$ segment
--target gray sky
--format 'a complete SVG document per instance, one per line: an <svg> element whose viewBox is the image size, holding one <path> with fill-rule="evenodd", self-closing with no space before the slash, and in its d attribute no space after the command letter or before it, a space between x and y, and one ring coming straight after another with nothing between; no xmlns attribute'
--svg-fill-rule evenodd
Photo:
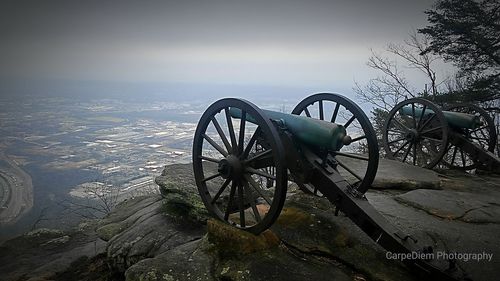
<svg viewBox="0 0 500 281"><path fill-rule="evenodd" d="M423 11L431 7L433 0L406 0L358 1L354 0L264 1L201 1L106 1L102 0L66 1L47 0L39 1L8 0L3 2L0 11L0 78L47 78L89 80L177 82L193 83L252 84L294 86L334 86L350 88L354 80L363 81L375 75L365 64L370 54L370 48L381 50L388 42L400 42L406 38L410 30L426 26L426 17Z"/></svg>

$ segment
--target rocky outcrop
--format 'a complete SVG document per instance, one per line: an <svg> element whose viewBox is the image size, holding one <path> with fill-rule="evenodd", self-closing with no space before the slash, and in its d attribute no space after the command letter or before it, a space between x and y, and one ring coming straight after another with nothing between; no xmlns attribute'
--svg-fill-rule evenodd
<svg viewBox="0 0 500 281"><path fill-rule="evenodd" d="M111 214L100 221L88 223L81 231L72 233L44 230L31 233L5 243L0 249L0 271L11 280L25 280L36 277L47 277L39 280L271 280L414 280L414 275L402 264L386 258L386 251L371 240L342 213L336 216L332 205L324 198L307 195L294 188L290 188L284 208L276 223L268 230L258 236L234 228L210 217L199 198L192 174L191 165L170 165L156 180L162 194L133 198L119 204ZM417 239L437 248L464 253L484 252L492 253L494 257L491 261L457 261L458 266L468 272L472 280L494 280L499 273L500 241L497 237L499 231L500 179L496 177L460 174L454 172L440 173L415 168L411 173L418 184L402 188L374 190L366 194L369 202L391 222ZM395 172L379 171L378 181L396 185L400 177L402 186L408 184L408 180ZM417 179L421 177L438 182L431 186ZM32 251L37 253L35 257L27 258ZM47 263L47 256L52 262Z"/></svg>
<svg viewBox="0 0 500 281"><path fill-rule="evenodd" d="M280 217L270 230L257 237L227 226L215 220L208 221L208 234L150 258L145 259L128 268L125 273L126 280L333 280L413 280L414 276L403 264L386 258L386 251L376 244L343 215L335 216L333 207L326 199L307 195L295 189L291 189ZM478 181L478 176L462 174L442 174L409 166L394 168L392 161L381 165L382 169L377 176L379 183L389 183L393 187L399 185L404 188L368 192L367 196L371 204L390 221L419 240L437 248L466 253L487 249L489 253L500 256L500 242L495 237L500 229L495 217L497 204L499 179L494 177L481 177L489 183L478 188L471 184ZM207 214L199 216L201 203L196 194L196 187L189 173L191 166L174 165L167 167L157 181L167 202L178 204L185 210L183 217L202 224ZM456 261L476 280L493 280L498 272L498 260L485 263ZM451 219L445 214L456 210L455 219ZM434 207L442 212L428 211ZM473 214L476 219L469 219ZM403 169L402 175L397 173Z"/></svg>
<svg viewBox="0 0 500 281"><path fill-rule="evenodd" d="M89 221L81 224L77 229L70 231L63 231L51 229L37 229L26 234L3 243L0 247L0 280L53 280L56 273L69 267L82 256L94 257L105 252L106 243L97 237L93 230L96 226L95 221Z"/></svg>
<svg viewBox="0 0 500 281"><path fill-rule="evenodd" d="M125 270L126 280L300 280L308 279L321 280L331 280L333 276L340 280L412 280L411 274L401 265L385 259L383 250L369 239L344 216L335 217L331 204L326 199L304 195L301 191L292 190L280 217L272 228L258 236L239 230L212 219L208 221L208 228L204 226L208 215L198 196L189 165L172 165L166 167L163 173L156 180L163 196L155 201L150 197L128 202L139 207L127 206L123 204L106 220L98 231L104 240L110 235L109 230L115 235L108 243L107 252L113 266L119 270ZM145 238L152 222L161 223L155 227L155 232L164 233L182 233L183 240L174 239L170 235L146 239L151 247L138 246ZM195 235L184 235L187 230L194 231ZM129 209L128 213L120 211L121 208ZM139 257L144 258L138 262Z"/></svg>
<svg viewBox="0 0 500 281"><path fill-rule="evenodd" d="M100 237L108 241L107 250L107 254L111 266L115 269L122 272L139 261L144 259L153 257L191 241L200 239L205 233L205 226L200 223L196 224L191 222L185 223L180 217L176 217L168 213L165 206L169 204L167 200L163 201L160 195L155 196L134 198L122 204L109 216L101 222L97 231Z"/></svg>

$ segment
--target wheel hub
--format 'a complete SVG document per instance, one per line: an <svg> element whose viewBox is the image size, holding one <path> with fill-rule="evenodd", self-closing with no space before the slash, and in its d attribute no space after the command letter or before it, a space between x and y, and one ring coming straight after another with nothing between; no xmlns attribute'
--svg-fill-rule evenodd
<svg viewBox="0 0 500 281"><path fill-rule="evenodd" d="M242 165L241 161L237 157L233 155L230 155L226 157L227 158L221 160L218 165L218 171L224 179L230 178L233 179L237 179L241 177L242 171Z"/></svg>
<svg viewBox="0 0 500 281"><path fill-rule="evenodd" d="M406 139L411 141L416 142L420 136L419 132L415 129L411 129L407 132L406 137Z"/></svg>

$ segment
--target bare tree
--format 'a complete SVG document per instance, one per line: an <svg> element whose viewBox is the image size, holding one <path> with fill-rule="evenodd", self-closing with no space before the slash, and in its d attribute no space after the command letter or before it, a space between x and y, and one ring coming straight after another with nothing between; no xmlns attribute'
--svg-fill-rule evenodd
<svg viewBox="0 0 500 281"><path fill-rule="evenodd" d="M79 217L87 219L93 219L102 217L109 214L113 210L116 205L125 200L139 196L143 196L152 194L159 193L158 187L153 180L145 182L145 184L129 190L120 188L102 180L95 180L95 181L84 184L82 189L77 196L65 199L58 203L63 210L64 213L70 213Z"/></svg>
<svg viewBox="0 0 500 281"><path fill-rule="evenodd" d="M430 43L428 36L417 34L416 30L409 33L409 39L405 40L403 44L397 44L391 43L386 47L387 57L372 50L372 54L367 63L370 68L377 70L382 74L374 78L369 80L365 86L355 82L354 90L357 96L361 101L375 105L375 107L388 111L403 99L420 96L431 96L435 97L439 92L439 88L444 86L449 77L439 80L434 69L436 64L440 57L425 51L428 47ZM411 70L415 70L424 74L428 82L420 87L414 85L407 79L403 69ZM402 65L398 62L401 61Z"/></svg>
<svg viewBox="0 0 500 281"><path fill-rule="evenodd" d="M48 209L49 211L49 206L45 205L47 206L42 207L39 212L37 216L32 224L31 231L32 231L37 228L38 228L39 224L43 222L44 221L49 221L50 219L47 213Z"/></svg>
<svg viewBox="0 0 500 281"><path fill-rule="evenodd" d="M59 202L59 204L63 209L65 211L86 219L95 219L109 214L119 202L120 193L120 189L116 188L109 184L95 181L84 186L83 191L83 196L77 198L65 199Z"/></svg>

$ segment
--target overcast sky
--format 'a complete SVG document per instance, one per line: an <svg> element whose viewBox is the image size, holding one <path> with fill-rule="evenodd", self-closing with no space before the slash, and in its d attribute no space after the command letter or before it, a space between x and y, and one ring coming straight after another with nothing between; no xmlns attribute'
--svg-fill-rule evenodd
<svg viewBox="0 0 500 281"><path fill-rule="evenodd" d="M174 82L300 86L352 87L354 80L363 81L374 75L365 64L370 54L370 48L381 50L388 42L402 42L411 30L425 26L427 16L422 12L432 6L433 0L362 0L316 0L290 1L280 0L214 1L210 0L144 1L45 0L41 1L4 0L0 10L0 78L72 79L81 80Z"/></svg>

